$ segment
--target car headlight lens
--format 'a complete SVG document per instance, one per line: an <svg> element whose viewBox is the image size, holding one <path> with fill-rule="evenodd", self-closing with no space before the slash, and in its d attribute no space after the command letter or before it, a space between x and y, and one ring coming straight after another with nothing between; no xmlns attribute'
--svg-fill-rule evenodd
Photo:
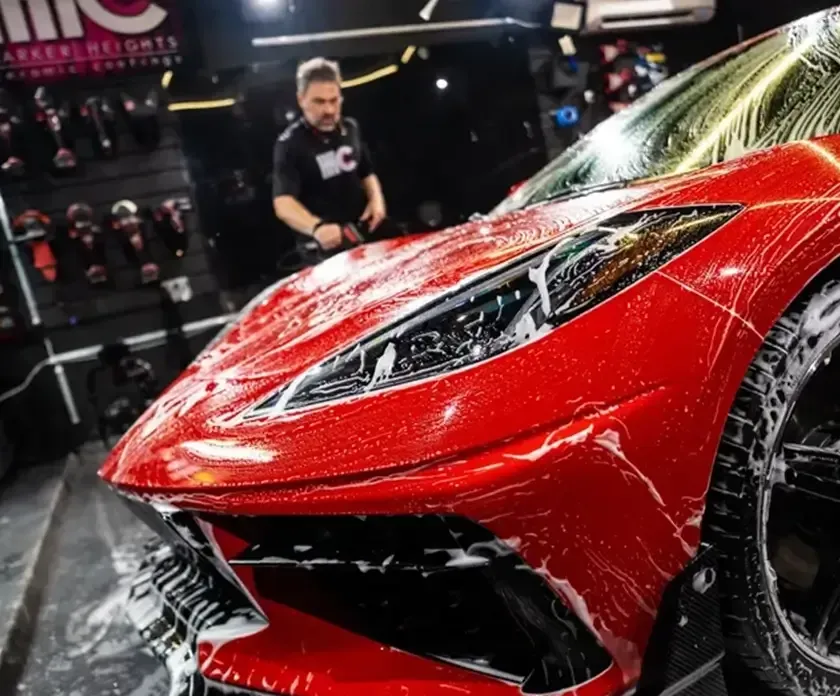
<svg viewBox="0 0 840 696"><path fill-rule="evenodd" d="M348 398L450 372L486 360L545 333L579 315L644 277L724 225L742 209L737 205L710 205L624 213L564 237L559 243L499 269L464 288L460 288L307 371L254 408L249 415L288 411Z"/></svg>

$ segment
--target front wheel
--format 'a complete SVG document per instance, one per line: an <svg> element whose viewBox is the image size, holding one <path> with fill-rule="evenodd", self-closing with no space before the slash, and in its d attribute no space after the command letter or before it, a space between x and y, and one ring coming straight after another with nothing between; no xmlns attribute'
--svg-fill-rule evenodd
<svg viewBox="0 0 840 696"><path fill-rule="evenodd" d="M776 694L840 694L840 283L830 280L800 299L773 327L747 373L729 415L713 473L705 524L709 538L719 549L725 630L729 652Z"/></svg>

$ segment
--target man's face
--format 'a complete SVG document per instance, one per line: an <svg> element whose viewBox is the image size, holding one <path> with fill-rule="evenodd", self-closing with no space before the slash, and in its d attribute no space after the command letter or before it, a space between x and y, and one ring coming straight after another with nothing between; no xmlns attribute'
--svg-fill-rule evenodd
<svg viewBox="0 0 840 696"><path fill-rule="evenodd" d="M303 94L298 94L298 102L306 120L314 127L322 131L330 131L335 129L341 116L342 96L339 84L332 82L312 82Z"/></svg>

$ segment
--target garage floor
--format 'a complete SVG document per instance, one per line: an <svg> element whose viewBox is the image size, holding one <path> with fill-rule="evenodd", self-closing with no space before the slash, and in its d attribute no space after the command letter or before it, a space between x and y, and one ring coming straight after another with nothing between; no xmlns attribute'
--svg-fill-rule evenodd
<svg viewBox="0 0 840 696"><path fill-rule="evenodd" d="M0 696L15 694L22 696L165 696L169 691L167 674L158 661L145 651L121 610L127 593L126 581L138 563L144 544L151 535L95 476L104 451L96 446L86 446L79 457L71 456L67 462L27 469L3 484L0 501Z"/></svg>

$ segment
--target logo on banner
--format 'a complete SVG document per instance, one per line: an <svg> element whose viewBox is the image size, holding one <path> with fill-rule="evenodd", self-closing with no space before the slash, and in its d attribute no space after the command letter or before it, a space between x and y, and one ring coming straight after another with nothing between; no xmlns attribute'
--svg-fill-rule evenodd
<svg viewBox="0 0 840 696"><path fill-rule="evenodd" d="M7 77L34 78L79 74L85 72L111 72L128 68L151 66L169 67L180 62L180 37L173 31L171 10L161 5L173 3L135 0L127 5L119 0L0 0L0 45L3 51L3 68Z"/></svg>

